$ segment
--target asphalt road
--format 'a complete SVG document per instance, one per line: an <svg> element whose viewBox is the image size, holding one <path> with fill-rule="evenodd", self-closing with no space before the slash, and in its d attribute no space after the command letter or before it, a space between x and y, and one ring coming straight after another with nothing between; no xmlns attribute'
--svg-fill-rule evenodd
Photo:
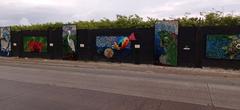
<svg viewBox="0 0 240 110"><path fill-rule="evenodd" d="M99 63L99 65L85 63L83 62L72 63L62 61L46 62L43 63L37 60L33 61L20 61L0 59L0 109L3 110L232 110L240 110L240 78L236 77L206 76L188 74L175 74L174 70L145 71L145 66L139 66L135 72L133 69L114 69L119 65L125 67L124 64L103 64ZM130 64L125 66L131 68Z"/></svg>

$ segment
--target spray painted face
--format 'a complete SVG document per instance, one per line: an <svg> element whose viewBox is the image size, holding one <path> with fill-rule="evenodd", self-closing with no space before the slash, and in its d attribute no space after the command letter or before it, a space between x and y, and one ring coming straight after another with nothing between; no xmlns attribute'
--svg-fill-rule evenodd
<svg viewBox="0 0 240 110"><path fill-rule="evenodd" d="M111 48L107 48L106 50L105 48L104 55L105 57L110 59L111 58L113 57L114 53L112 49Z"/></svg>

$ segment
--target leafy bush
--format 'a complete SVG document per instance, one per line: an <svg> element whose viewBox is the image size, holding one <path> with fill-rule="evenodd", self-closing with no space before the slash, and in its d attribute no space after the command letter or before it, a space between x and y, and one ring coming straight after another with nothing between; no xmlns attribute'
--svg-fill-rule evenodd
<svg viewBox="0 0 240 110"><path fill-rule="evenodd" d="M193 17L189 18L186 16L182 18L178 18L180 25L181 26L193 27L196 26L240 26L240 18L239 14L238 16L232 14L228 14L226 16L223 12L219 11L215 11L213 12L201 13L199 14L203 17Z"/></svg>
<svg viewBox="0 0 240 110"><path fill-rule="evenodd" d="M78 21L68 23L70 24L75 24L77 25L77 29L106 29L125 28L150 28L154 27L155 23L160 21L160 20L156 18L152 18L148 17L147 20L143 20L143 18L135 14L135 15L126 16L120 15L116 15L116 20L112 20L105 18L102 19L98 21L93 20L89 21ZM179 25L183 27L187 27L206 26L239 26L240 24L240 16L228 15L224 15L224 13L223 12L215 11L216 12L201 13L201 17L189 17L187 16L180 18L173 19L179 21ZM28 26L13 26L11 27L13 31L30 30L39 30L58 29L62 27L63 23L58 22L56 23L36 24L35 24Z"/></svg>

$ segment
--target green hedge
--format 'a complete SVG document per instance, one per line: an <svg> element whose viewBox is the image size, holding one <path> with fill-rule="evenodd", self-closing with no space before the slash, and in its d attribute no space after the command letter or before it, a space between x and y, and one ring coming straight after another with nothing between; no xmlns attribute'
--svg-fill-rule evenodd
<svg viewBox="0 0 240 110"><path fill-rule="evenodd" d="M75 24L77 25L77 29L105 29L124 28L149 28L154 27L155 23L160 21L159 19L155 18L147 18L147 20L143 20L143 18L137 15L133 15L127 16L117 15L116 20L110 20L106 18L104 18L98 21L90 20L92 21L78 21L68 23L70 24ZM212 13L208 13L201 18L193 18L185 17L174 19L179 21L179 25L183 27L187 27L206 26L239 26L240 24L240 16L227 15L223 15L223 13L217 12L210 12ZM60 23L58 22L56 23L36 24L35 24L28 26L11 26L11 27L13 31L28 30L37 30L58 29L62 27L64 23Z"/></svg>

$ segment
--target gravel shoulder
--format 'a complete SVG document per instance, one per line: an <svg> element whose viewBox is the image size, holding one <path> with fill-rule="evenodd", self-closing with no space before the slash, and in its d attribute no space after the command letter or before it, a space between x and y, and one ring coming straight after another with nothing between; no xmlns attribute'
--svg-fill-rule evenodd
<svg viewBox="0 0 240 110"><path fill-rule="evenodd" d="M118 70L123 71L125 70L128 71L142 72L154 74L162 73L171 74L178 74L191 75L198 76L217 77L236 78L240 78L240 70L236 70L217 68L204 67L202 68L197 68L177 67L169 67L153 65L140 64L140 65L124 63L101 62L85 61L76 61L56 60L43 59L35 58L28 58L8 57L0 57L0 64L14 63L19 65L24 64L33 64L53 66L73 67L78 68L100 69Z"/></svg>

